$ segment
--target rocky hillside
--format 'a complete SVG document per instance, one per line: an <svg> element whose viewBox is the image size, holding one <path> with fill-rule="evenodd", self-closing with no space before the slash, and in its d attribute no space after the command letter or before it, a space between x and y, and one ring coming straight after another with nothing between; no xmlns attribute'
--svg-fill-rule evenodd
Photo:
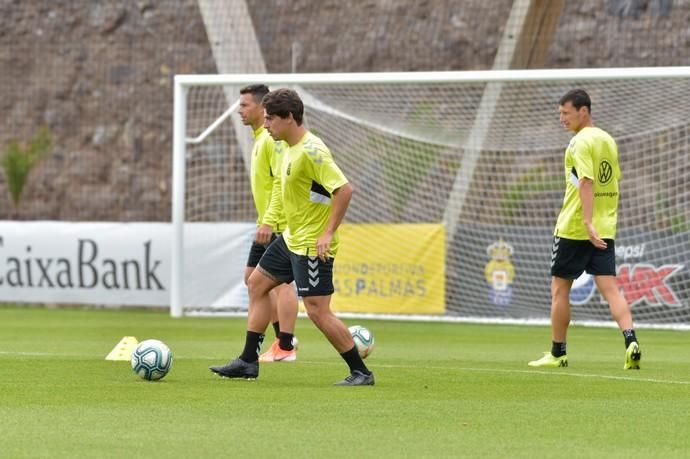
<svg viewBox="0 0 690 459"><path fill-rule="evenodd" d="M4 149L11 139L28 140L43 126L49 127L54 142L49 155L32 171L21 204L15 208L7 197L5 178L0 178L0 218L82 220L161 221L170 219L172 76L177 73L211 73L217 71L196 0L121 0L105 2L86 0L0 0L0 147ZM246 0L268 69L272 72L302 72L487 69L491 66L512 1L449 0ZM547 61L547 67L686 65L690 59L689 0L674 0L672 15L660 7L669 3L661 0L631 3L605 0L567 1ZM220 217L251 219L251 206L234 206L237 210ZM240 188L247 188L243 174L238 173L227 179ZM226 0L229 7L238 0Z"/></svg>
<svg viewBox="0 0 690 459"><path fill-rule="evenodd" d="M53 136L53 151L33 170L21 205L16 210L8 203L4 189L0 193L0 215L4 218L98 220L167 220L170 214L172 78L175 73L206 73L216 71L196 1L150 1L132 0L108 2L42 0L29 2L3 0L0 4L0 127L0 146L12 139L29 139L42 124L48 126Z"/></svg>

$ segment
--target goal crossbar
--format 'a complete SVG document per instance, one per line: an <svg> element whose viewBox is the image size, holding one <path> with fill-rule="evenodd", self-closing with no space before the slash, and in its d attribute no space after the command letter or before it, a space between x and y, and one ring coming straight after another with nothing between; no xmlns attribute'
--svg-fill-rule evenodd
<svg viewBox="0 0 690 459"><path fill-rule="evenodd" d="M329 84L379 84L445 83L508 82L512 81L603 80L617 78L633 79L676 78L687 78L690 74L690 66L681 66L677 67L651 67L554 69L499 70L407 72L338 73L278 74L253 74L175 75L175 85L186 87L191 85L200 86L235 85L258 81L268 84L314 84L327 82Z"/></svg>

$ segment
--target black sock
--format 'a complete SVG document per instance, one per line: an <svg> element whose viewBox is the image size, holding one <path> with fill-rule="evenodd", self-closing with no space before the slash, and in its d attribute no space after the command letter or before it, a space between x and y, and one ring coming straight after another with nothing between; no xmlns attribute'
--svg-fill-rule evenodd
<svg viewBox="0 0 690 459"><path fill-rule="evenodd" d="M551 354L555 357L560 357L564 355L566 355L566 343L564 342L561 343L557 342L552 342L552 347Z"/></svg>
<svg viewBox="0 0 690 459"><path fill-rule="evenodd" d="M243 351L239 358L246 362L257 362L262 342L264 338L264 334L259 333L250 331L247 331L246 336L245 346Z"/></svg>
<svg viewBox="0 0 690 459"><path fill-rule="evenodd" d="M357 350L356 345L350 350L340 354L347 364L350 369L351 373L356 370L360 371L365 374L372 374L368 369L364 363Z"/></svg>
<svg viewBox="0 0 690 459"><path fill-rule="evenodd" d="M633 342L637 342L637 340L634 329L627 329L622 331L625 341L625 345L626 349Z"/></svg>
<svg viewBox="0 0 690 459"><path fill-rule="evenodd" d="M272 323L275 333L276 338L279 339L280 334L280 330L279 321L277 321Z"/></svg>
<svg viewBox="0 0 690 459"><path fill-rule="evenodd" d="M284 332L280 332L279 337L280 342L279 343L279 347L283 350L289 351L294 349L292 342L294 335L289 333Z"/></svg>

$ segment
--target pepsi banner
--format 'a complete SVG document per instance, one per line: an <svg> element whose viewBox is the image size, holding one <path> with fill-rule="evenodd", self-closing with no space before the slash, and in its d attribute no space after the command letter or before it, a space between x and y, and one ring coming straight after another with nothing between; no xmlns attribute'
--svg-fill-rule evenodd
<svg viewBox="0 0 690 459"><path fill-rule="evenodd" d="M465 226L450 245L447 258L447 309L457 315L536 319L550 319L550 261L553 236L551 227L526 231L525 227L510 227L494 225ZM618 232L616 240L616 261L617 281L621 292L631 306L635 322L674 323L690 323L690 306L688 298L690 291L690 232L646 231L623 229ZM594 278L584 272L573 284L570 297L573 320L611 320L608 305L597 290Z"/></svg>
<svg viewBox="0 0 690 459"><path fill-rule="evenodd" d="M645 261L644 254L647 242L632 246L616 246L617 272L617 281L621 292L631 306L643 305L661 307L680 308L684 305L672 284L676 276L682 273L686 267L686 263L678 263L656 264ZM596 287L593 276L584 273L574 281L570 296L571 304L576 305L583 305L593 301L603 302Z"/></svg>

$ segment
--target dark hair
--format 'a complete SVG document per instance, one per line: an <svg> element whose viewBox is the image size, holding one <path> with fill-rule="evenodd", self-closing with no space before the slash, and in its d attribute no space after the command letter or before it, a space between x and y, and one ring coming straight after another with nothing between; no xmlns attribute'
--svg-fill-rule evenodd
<svg viewBox="0 0 690 459"><path fill-rule="evenodd" d="M264 96L269 92L269 88L264 84L255 84L249 85L244 87L240 89L240 95L247 94L251 94L254 100L257 104L261 103Z"/></svg>
<svg viewBox="0 0 690 459"><path fill-rule="evenodd" d="M262 103L267 115L276 115L281 118L288 118L291 113L298 126L302 124L304 109L303 103L296 91L286 88L282 88L270 92L264 96Z"/></svg>
<svg viewBox="0 0 690 459"><path fill-rule="evenodd" d="M569 91L559 99L559 105L563 105L570 101L577 111L583 106L587 107L588 111L591 112L591 101L589 95L584 90L580 89L574 89Z"/></svg>

